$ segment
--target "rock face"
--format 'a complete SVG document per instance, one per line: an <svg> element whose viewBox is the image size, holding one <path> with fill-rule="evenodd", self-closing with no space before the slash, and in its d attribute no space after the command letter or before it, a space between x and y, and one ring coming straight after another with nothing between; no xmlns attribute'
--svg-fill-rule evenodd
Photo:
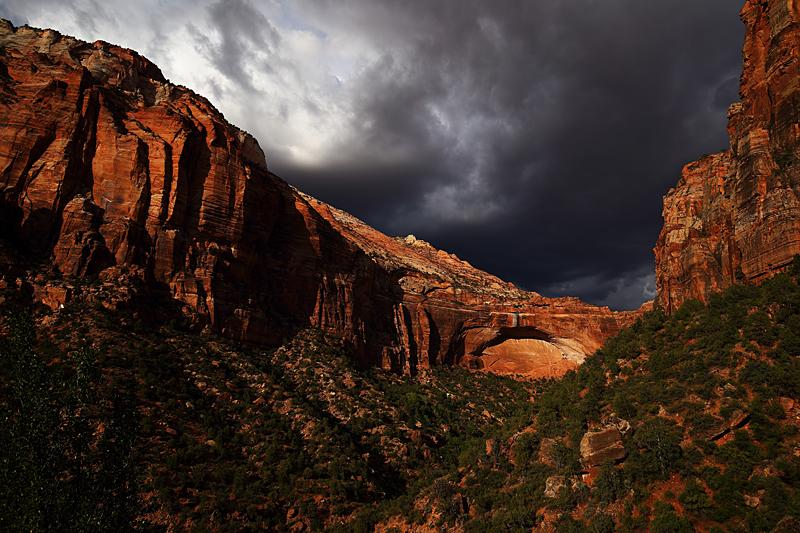
<svg viewBox="0 0 800 533"><path fill-rule="evenodd" d="M622 437L619 430L615 427L608 427L597 431L591 431L586 433L582 439L580 445L580 452L585 463L588 468L601 465L606 460L618 461L625 458L627 454L622 443Z"/></svg>
<svg viewBox="0 0 800 533"><path fill-rule="evenodd" d="M710 441L716 441L736 428L742 427L749 419L749 414L737 409L729 417L727 421L719 419L716 419L714 424L706 430L699 433L700 438Z"/></svg>
<svg viewBox="0 0 800 533"><path fill-rule="evenodd" d="M53 309L69 301L73 278L97 274L104 282L117 275L136 276L150 293L177 301L198 330L208 326L228 337L256 343L275 344L298 328L314 326L343 337L361 364L412 373L435 364L459 364L535 375L540 368L545 376L564 372L637 317L636 313L616 313L569 298L552 300L520 290L410 236L402 240L387 237L345 213L303 194L269 172L262 151L253 137L231 125L206 99L168 82L156 66L135 52L101 42L88 44L49 30L43 31L0 23L0 221L3 237L32 253L51 258L52 276L35 293Z"/></svg>
<svg viewBox="0 0 800 533"><path fill-rule="evenodd" d="M739 282L757 282L773 275L788 265L800 250L800 91L800 5L791 0L748 0L740 15L746 26L740 93L741 101L730 106L728 129L731 141L729 151L705 157L685 167L678 185L664 197L664 226L655 249L657 267L658 303L668 312L674 311L685 299L694 298L705 301L708 294Z"/></svg>
<svg viewBox="0 0 800 533"><path fill-rule="evenodd" d="M556 476L547 477L545 484L544 496L547 498L557 498L562 489L574 489L578 488L580 481L576 476L567 477L558 475Z"/></svg>

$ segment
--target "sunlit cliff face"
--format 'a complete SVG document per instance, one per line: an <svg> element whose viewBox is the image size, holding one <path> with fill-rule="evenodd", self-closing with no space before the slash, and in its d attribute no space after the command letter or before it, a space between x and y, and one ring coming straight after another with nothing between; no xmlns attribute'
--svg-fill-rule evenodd
<svg viewBox="0 0 800 533"><path fill-rule="evenodd" d="M796 151L800 143L797 104L800 99L798 62L800 39L796 24L800 19L800 7L784 0L750 0L740 12L746 26L740 94L743 100L730 106L728 128L731 150L705 157L685 167L679 182L664 198L664 226L656 247L658 302L667 311L674 311L689 297L706 301L708 295L734 283L759 282L786 268L800 250L800 166Z"/></svg>
<svg viewBox="0 0 800 533"><path fill-rule="evenodd" d="M581 360L638 315L591 306L573 298L549 299L521 289L415 237L391 238L348 214L297 190L268 170L264 155L254 138L229 123L207 98L167 82L157 66L135 52L100 41L90 44L53 31L14 26L5 20L0 26L4 100L0 113L0 162L5 169L0 211L7 237L49 257L53 283L39 285L34 297L55 308L69 303L75 294L75 278L96 275L107 283L120 276L137 277L140 287L182 308L181 315L197 331L209 328L227 337L258 344L278 344L298 326L315 327L344 338L359 364L412 374L439 363L484 368L483 350L509 339L536 339L556 345L563 357ZM530 358L555 355L535 342Z"/></svg>
<svg viewBox="0 0 800 533"><path fill-rule="evenodd" d="M634 309L654 295L652 245L660 228L660 198L675 182L683 164L727 144L724 129L726 107L737 99L742 27L730 0L638 2L634 0L534 2L518 0L475 2L456 0L396 2L365 0L272 2L265 0L98 2L90 0L9 0L0 5L0 14L20 26L52 27L90 42L101 39L137 50L160 66L167 78L209 97L228 120L254 135L266 154L271 169L302 190L355 215L388 235L414 234L506 280L548 296L571 296L616 309Z"/></svg>

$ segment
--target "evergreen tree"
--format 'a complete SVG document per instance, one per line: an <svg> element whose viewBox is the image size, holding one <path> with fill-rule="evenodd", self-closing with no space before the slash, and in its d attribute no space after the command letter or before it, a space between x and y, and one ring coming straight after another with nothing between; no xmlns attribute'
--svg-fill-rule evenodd
<svg viewBox="0 0 800 533"><path fill-rule="evenodd" d="M0 346L0 364L2 379L0 383L0 488L0 530L7 532L117 532L133 530L139 507L135 481L136 474L132 455L137 423L131 393L116 391L109 397L102 397L99 392L101 374L97 362L97 350L85 347L78 349L71 358L69 369L47 363L35 349L35 330L29 317L13 315L8 317L9 333Z"/></svg>

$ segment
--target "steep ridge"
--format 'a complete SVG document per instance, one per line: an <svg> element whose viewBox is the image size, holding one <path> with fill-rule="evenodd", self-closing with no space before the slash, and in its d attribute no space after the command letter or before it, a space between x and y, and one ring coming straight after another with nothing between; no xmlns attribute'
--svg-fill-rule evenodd
<svg viewBox="0 0 800 533"><path fill-rule="evenodd" d="M343 337L360 364L410 373L441 363L533 375L561 375L639 315L590 306L572 298L548 299L519 289L413 237L393 240L351 216L303 194L269 171L262 151L253 137L233 126L205 98L167 81L156 66L135 52L100 41L90 44L51 31L15 26L5 20L0 26L0 221L4 238L30 253L49 258L50 272L31 289L38 299L55 309L78 297L75 279L98 274L103 281L121 277L136 278L151 296L168 297L181 304L196 331L207 327L233 339L262 344L278 344L295 330L312 326ZM15 269L6 269L4 284L21 283Z"/></svg>
<svg viewBox="0 0 800 533"><path fill-rule="evenodd" d="M738 282L758 282L785 268L800 250L800 167L798 163L800 139L800 6L791 0L748 0L740 15L746 27L740 88L741 101L730 106L728 129L731 141L729 151L705 157L685 167L678 185L664 197L664 225L655 249L657 267L658 303L670 313L689 297L705 301L708 294Z"/></svg>

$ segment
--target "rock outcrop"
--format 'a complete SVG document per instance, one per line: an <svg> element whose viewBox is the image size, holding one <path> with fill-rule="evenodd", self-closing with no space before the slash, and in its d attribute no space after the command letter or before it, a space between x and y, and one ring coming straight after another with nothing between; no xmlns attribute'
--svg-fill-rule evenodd
<svg viewBox="0 0 800 533"><path fill-rule="evenodd" d="M618 461L623 459L628 455L622 443L622 437L620 432L617 428L612 426L595 431L590 431L585 433L580 443L580 452L585 464L589 468L601 465L605 460Z"/></svg>
<svg viewBox="0 0 800 533"><path fill-rule="evenodd" d="M86 43L49 31L1 23L0 28L0 216L4 238L33 254L50 258L51 272L34 293L53 309L69 302L77 278L98 275L105 283L116 275L135 277L150 294L178 301L196 329L211 328L229 337L255 343L276 344L297 328L315 326L343 337L361 364L412 373L435 364L456 364L531 375L557 375L574 366L637 316L588 305L573 298L549 299L519 289L413 237L391 239L345 213L303 194L270 172L258 143L248 134L227 123L210 102L186 88L170 84L155 65L133 51L102 42Z"/></svg>
<svg viewBox="0 0 800 533"><path fill-rule="evenodd" d="M699 437L708 441L716 441L734 429L742 427L749 419L749 414L737 409L729 416L728 420L717 419L716 417L712 426L702 431L698 432Z"/></svg>
<svg viewBox="0 0 800 533"><path fill-rule="evenodd" d="M557 498L564 488L568 491L578 489L582 483L580 479L576 476L563 476L557 475L548 477L545 482L544 497L552 499Z"/></svg>
<svg viewBox="0 0 800 533"><path fill-rule="evenodd" d="M664 226L655 249L657 267L658 303L669 313L690 297L706 301L707 295L735 283L756 282L772 276L788 265L800 250L800 66L800 5L790 0L748 0L740 15L746 27L740 88L741 101L730 106L728 129L731 141L729 151L705 157L685 167L678 185L664 197Z"/></svg>

